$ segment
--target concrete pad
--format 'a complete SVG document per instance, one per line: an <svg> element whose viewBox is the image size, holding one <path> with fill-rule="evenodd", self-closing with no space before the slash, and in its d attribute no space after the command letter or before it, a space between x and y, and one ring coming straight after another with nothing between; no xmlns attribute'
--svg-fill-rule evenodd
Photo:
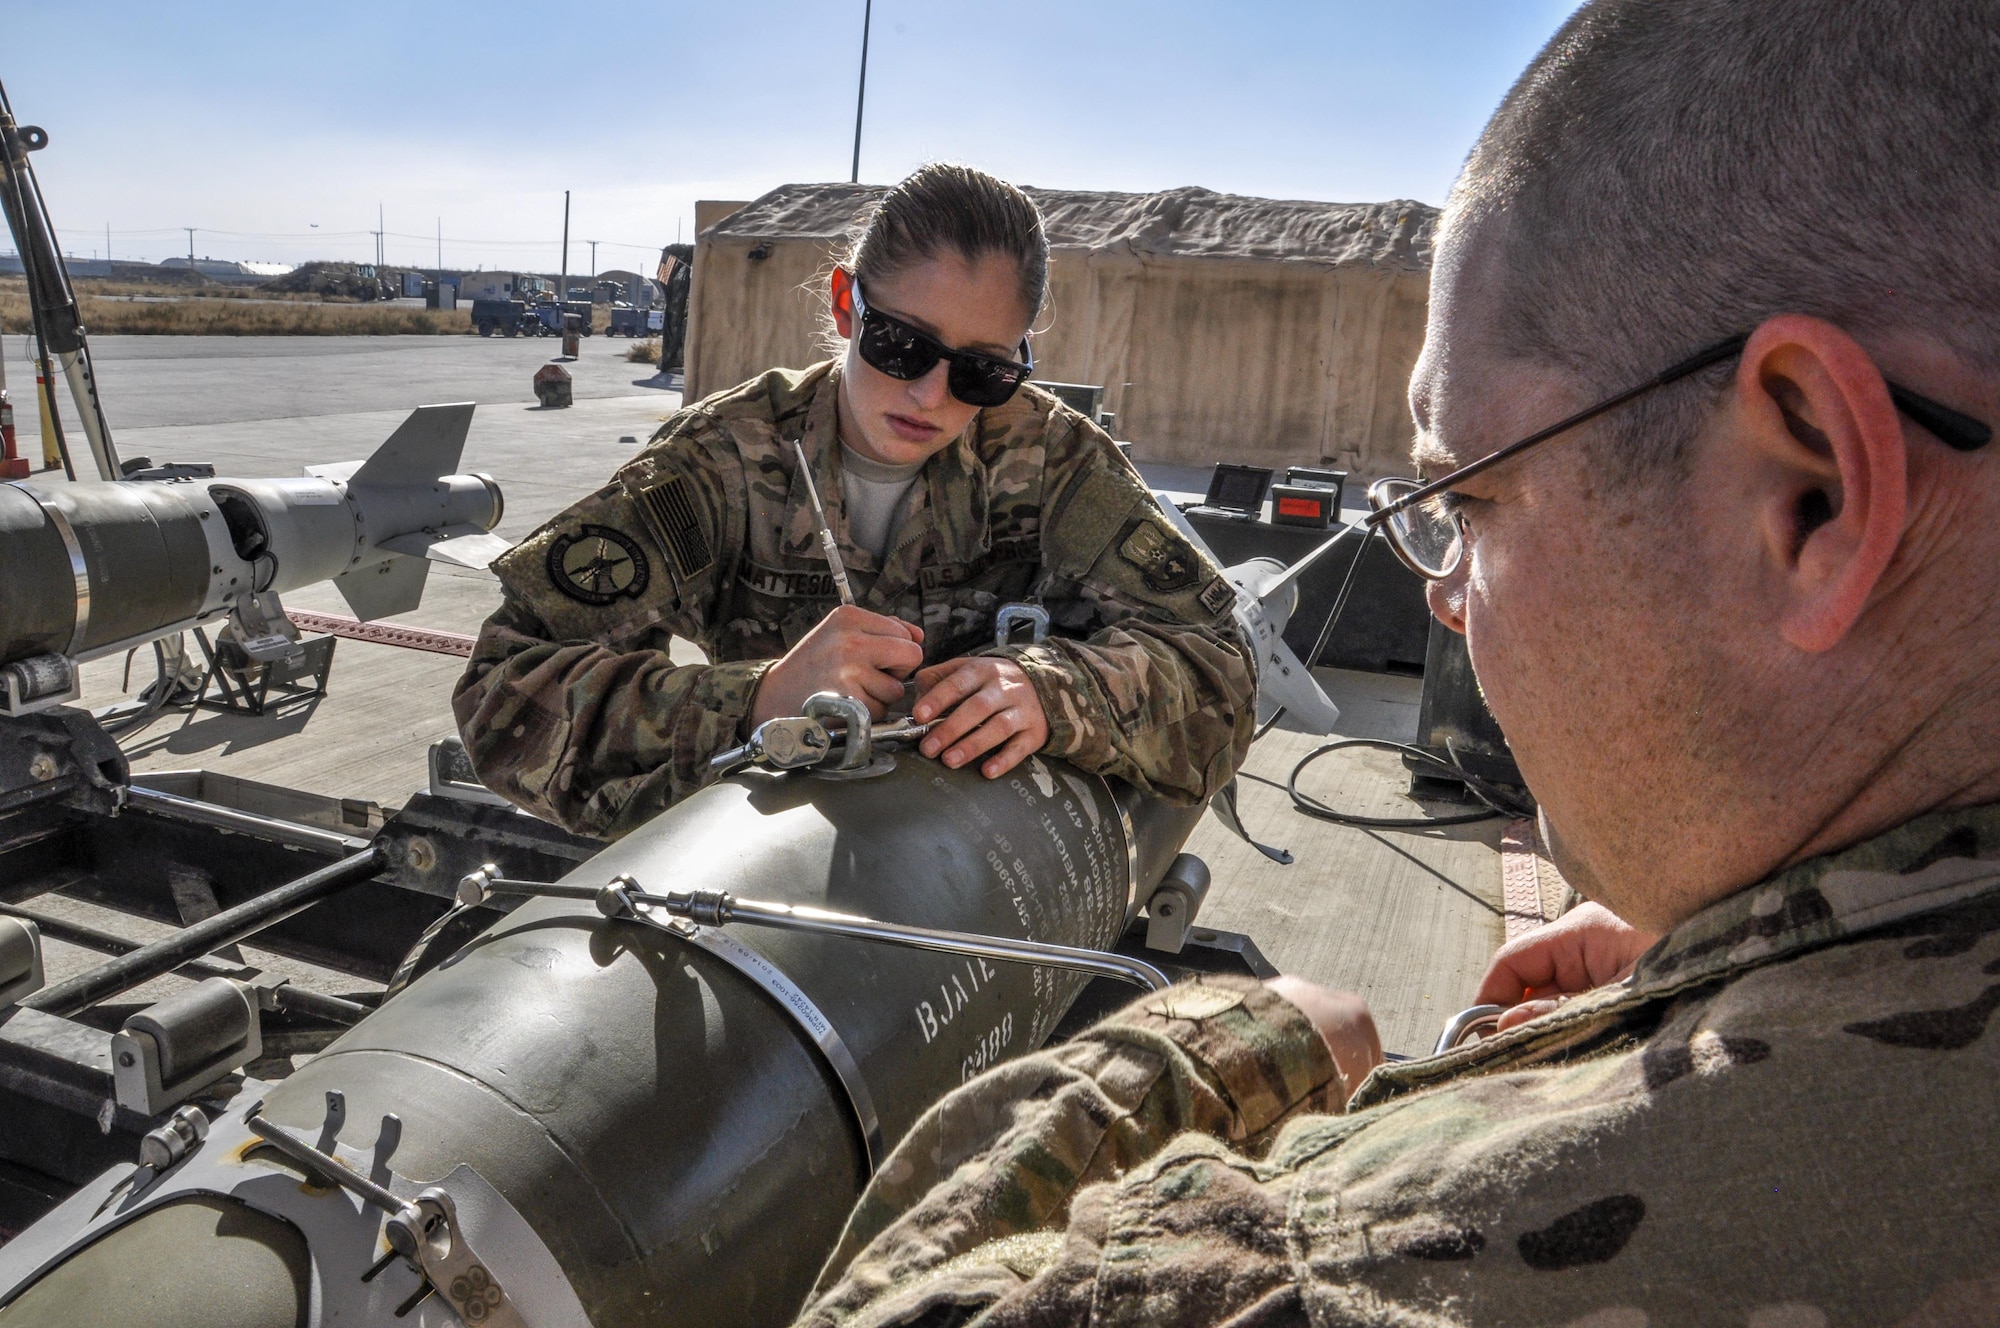
<svg viewBox="0 0 2000 1328"><path fill-rule="evenodd" d="M586 340L575 374L577 405L553 412L535 407L529 381L558 343L469 338L105 338L95 342L105 402L123 455L213 462L224 475L293 476L304 464L363 458L418 404L477 401L463 467L493 474L508 498L500 533L513 540L604 482L681 400L656 385L649 367L623 361L624 341ZM1256 743L1239 781L1241 812L1252 834L1293 851L1296 865L1275 865L1207 816L1186 847L1209 862L1216 881L1199 923L1249 933L1281 969L1360 992L1372 1003L1386 1047L1405 1054L1426 1051L1447 1016L1468 1004L1488 956L1504 934L1497 821L1456 829L1370 830L1311 820L1295 812L1283 787L1296 762L1322 740L1277 730ZM448 697L464 666L458 658L345 639L338 644L328 696L281 705L262 719L204 711L166 714L124 743L138 770L205 768L293 788L396 805L424 783L428 745L454 732ZM1302 786L1331 805L1373 815L1422 815L1395 756L1343 750L1309 769ZM1342 713L1340 736L1411 740L1420 684L1405 678L1315 669ZM434 565L422 607L390 621L472 634L499 600L491 574ZM85 705L101 706L121 695L122 660L103 660L85 669ZM291 595L292 607L346 614L349 610L330 584ZM1205 490L1205 474L1160 473L1160 487ZM6 338L9 378L21 396L20 337ZM134 683L152 679L150 650L134 660ZM691 663L700 653L678 642L674 658Z"/></svg>

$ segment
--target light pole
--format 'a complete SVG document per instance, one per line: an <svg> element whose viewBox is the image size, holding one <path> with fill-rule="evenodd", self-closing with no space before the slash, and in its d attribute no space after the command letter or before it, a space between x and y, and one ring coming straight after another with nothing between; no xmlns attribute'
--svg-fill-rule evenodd
<svg viewBox="0 0 2000 1328"><path fill-rule="evenodd" d="M565 190L561 269L559 280L559 302L568 302L567 273L570 214L570 191Z"/></svg>
<svg viewBox="0 0 2000 1328"><path fill-rule="evenodd" d="M858 170L865 97L865 85L870 26L872 17L872 0L864 0L864 28L862 54L858 84L856 123L850 182L858 182Z"/></svg>

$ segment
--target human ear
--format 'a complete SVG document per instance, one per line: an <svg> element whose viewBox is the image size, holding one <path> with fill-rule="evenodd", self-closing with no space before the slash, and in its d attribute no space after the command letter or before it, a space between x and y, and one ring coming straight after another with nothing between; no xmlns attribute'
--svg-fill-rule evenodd
<svg viewBox="0 0 2000 1328"><path fill-rule="evenodd" d="M831 309L837 332L842 338L851 339L855 335L852 296L852 276L841 267L834 267L829 279L829 296Z"/></svg>
<svg viewBox="0 0 2000 1328"><path fill-rule="evenodd" d="M1762 323L1745 346L1735 386L1743 438L1752 453L1758 490L1754 497L1760 546L1778 592L1777 619L1782 637L1797 650L1829 651L1847 637L1876 593L1901 543L1907 515L1907 450L1901 424L1880 371L1864 349L1835 324L1799 315L1781 315Z"/></svg>

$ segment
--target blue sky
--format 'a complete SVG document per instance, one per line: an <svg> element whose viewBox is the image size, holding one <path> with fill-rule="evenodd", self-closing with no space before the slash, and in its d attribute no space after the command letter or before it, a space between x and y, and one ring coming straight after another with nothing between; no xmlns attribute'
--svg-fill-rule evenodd
<svg viewBox="0 0 2000 1328"><path fill-rule="evenodd" d="M749 198L784 182L848 178L862 0L769 0L756 4L337 1L317 5L0 0L0 72L19 118L53 135L35 163L66 251L114 255L155 259L186 251L189 225L199 254L258 261L372 257L378 201L385 211L390 261L430 266L441 218L447 266L557 266L563 189L573 191L571 272L587 271L592 238L599 268L634 266L691 226L695 198ZM1054 187L1146 190L1190 184L1251 195L1347 201L1411 198L1439 203L1477 131L1523 65L1573 9L1575 0L1399 0L1196 4L1126 0L875 0L861 169L863 180L890 182L927 159L965 160L1018 182Z"/></svg>

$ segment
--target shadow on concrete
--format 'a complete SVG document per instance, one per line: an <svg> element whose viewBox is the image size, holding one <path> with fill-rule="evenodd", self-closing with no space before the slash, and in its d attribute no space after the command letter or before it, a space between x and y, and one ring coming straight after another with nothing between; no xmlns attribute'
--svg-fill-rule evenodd
<svg viewBox="0 0 2000 1328"><path fill-rule="evenodd" d="M324 698L319 696L303 696L272 702L261 716L209 711L193 711L172 731L156 732L125 749L134 762L162 751L179 757L209 752L222 756L263 746L301 733Z"/></svg>

